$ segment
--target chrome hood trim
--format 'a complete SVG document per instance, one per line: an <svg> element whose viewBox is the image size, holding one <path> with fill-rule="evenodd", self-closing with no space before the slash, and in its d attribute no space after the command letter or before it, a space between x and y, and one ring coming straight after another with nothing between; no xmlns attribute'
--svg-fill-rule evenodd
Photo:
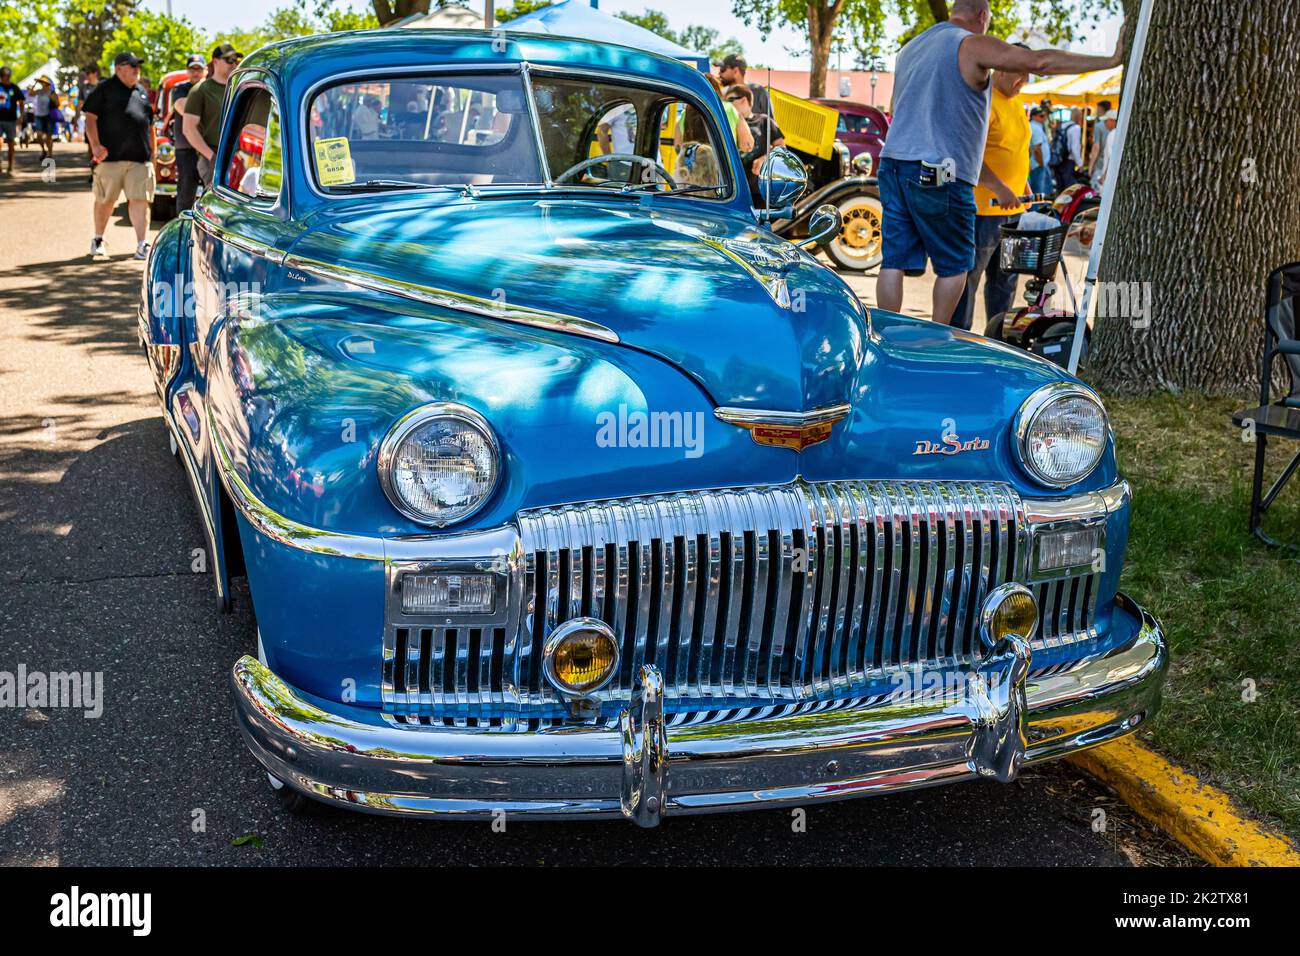
<svg viewBox="0 0 1300 956"><path fill-rule="evenodd" d="M392 294L424 303L495 319L581 336L615 344L620 342L618 334L601 324L567 314L516 305L422 285L342 267L291 254L284 258L284 267L329 280L340 281L373 291Z"/></svg>

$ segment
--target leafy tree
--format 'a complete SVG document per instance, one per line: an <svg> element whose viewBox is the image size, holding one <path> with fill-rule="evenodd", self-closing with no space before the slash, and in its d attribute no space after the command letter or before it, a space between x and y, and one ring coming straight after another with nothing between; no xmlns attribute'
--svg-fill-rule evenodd
<svg viewBox="0 0 1300 956"><path fill-rule="evenodd" d="M551 5L550 0L516 0L511 7L496 10L495 16L497 23L504 23L547 6Z"/></svg>
<svg viewBox="0 0 1300 956"><path fill-rule="evenodd" d="M778 26L785 25L806 31L809 40L811 60L809 96L814 97L824 96L826 75L832 45L838 32L864 53L877 51L884 40L884 13L881 0L732 0L732 12L747 25L754 25L765 36Z"/></svg>
<svg viewBox="0 0 1300 956"><path fill-rule="evenodd" d="M988 33L1000 37L1008 37L1030 24L1053 44L1066 43L1080 38L1089 26L1095 26L1102 16L1120 12L1120 0L990 0L992 19ZM905 26L900 45L939 21L948 19L949 0L893 0L895 11Z"/></svg>
<svg viewBox="0 0 1300 956"><path fill-rule="evenodd" d="M735 37L719 40L719 31L713 28L699 25L691 25L684 28L678 36L678 42L688 50L707 54L712 62L720 62L726 55L743 53L743 46Z"/></svg>
<svg viewBox="0 0 1300 956"><path fill-rule="evenodd" d="M186 18L176 18L144 9L137 9L123 19L104 45L99 61L101 76L107 76L112 70L112 59L120 51L131 51L144 60L143 72L157 81L167 72L183 69L189 54L202 51L207 44L204 36Z"/></svg>
<svg viewBox="0 0 1300 956"><path fill-rule="evenodd" d="M705 54L713 61L720 60L729 53L741 53L742 49L740 42L734 38L719 41L719 31L710 27L699 25L689 25L679 32L672 29L666 16L661 12L648 9L641 14L619 13L618 17L650 31L693 52Z"/></svg>
<svg viewBox="0 0 1300 956"><path fill-rule="evenodd" d="M64 67L64 75L60 75L60 84L65 83L84 67L101 62L106 44L123 20L137 8L137 0L64 0L60 8L56 57Z"/></svg>
<svg viewBox="0 0 1300 956"><path fill-rule="evenodd" d="M13 81L18 81L45 64L55 53L58 41L57 26L59 0L0 0L0 65L8 65L13 72Z"/></svg>
<svg viewBox="0 0 1300 956"><path fill-rule="evenodd" d="M867 60L883 51L885 14L892 12L903 21L902 43L939 21L948 19L949 0L732 0L732 12L745 23L756 26L764 36L781 24L805 31L809 39L811 59L810 96L824 96L826 71L835 36L843 36L857 51L858 59ZM1087 25L1119 10L1121 0L990 0L993 17L990 33L1006 37L1029 22L1056 44L1076 39Z"/></svg>

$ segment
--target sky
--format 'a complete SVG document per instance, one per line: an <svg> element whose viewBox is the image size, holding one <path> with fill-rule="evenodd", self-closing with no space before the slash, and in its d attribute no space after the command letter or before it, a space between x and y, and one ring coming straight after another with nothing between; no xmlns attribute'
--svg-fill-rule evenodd
<svg viewBox="0 0 1300 956"><path fill-rule="evenodd" d="M599 0L600 9L610 13L637 12L652 9L665 14L674 30L696 24L716 28L722 37L735 37L740 41L751 63L761 63L776 69L807 69L808 61L805 51L806 39L792 29L775 30L764 40L755 28L746 26L733 15L728 0ZM232 27L251 27L261 22L272 9L288 4L291 0L223 0L216 4L210 0L169 0L173 15L185 17L210 35ZM1113 47L1120 23L1118 17L1101 24L1085 42L1074 46L1084 52L1108 53ZM143 0L143 6L162 12L168 8L168 0ZM896 20L887 25L887 32L895 36L902 29ZM469 0L470 9L482 9L481 0ZM369 5L360 0L354 0L352 5L358 9ZM512 0L497 0L498 6L509 6Z"/></svg>

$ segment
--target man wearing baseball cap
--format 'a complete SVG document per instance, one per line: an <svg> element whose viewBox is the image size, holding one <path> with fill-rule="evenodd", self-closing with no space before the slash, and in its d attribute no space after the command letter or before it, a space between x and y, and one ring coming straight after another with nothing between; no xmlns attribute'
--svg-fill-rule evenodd
<svg viewBox="0 0 1300 956"><path fill-rule="evenodd" d="M152 161L154 148L152 113L147 92L139 83L141 60L129 52L119 52L114 59L114 75L97 86L87 98L82 110L86 120L86 133L96 165L93 178L94 228L91 255L98 260L108 258L103 235L113 208L122 192L126 194L129 216L137 238L136 259L147 257L146 233L149 220L149 205L153 199L155 184Z"/></svg>
<svg viewBox="0 0 1300 956"><path fill-rule="evenodd" d="M752 110L754 114L772 116L770 96L766 87L759 85L746 83L747 61L741 54L728 54L719 65L719 76L725 87L740 84L747 85L752 93Z"/></svg>
<svg viewBox="0 0 1300 956"><path fill-rule="evenodd" d="M209 77L194 85L186 99L183 117L183 132L188 142L198 154L197 168L203 186L211 186L214 160L220 131L219 122L228 79L243 57L228 43L222 43L214 49L211 60Z"/></svg>
<svg viewBox="0 0 1300 956"><path fill-rule="evenodd" d="M208 61L202 54L193 54L188 59L186 67L187 77L173 87L171 97L171 115L166 122L175 150L175 161L177 180L176 210L178 214L192 207L200 181L197 166L198 154L185 135L183 129L184 110L186 99L195 86L205 79Z"/></svg>

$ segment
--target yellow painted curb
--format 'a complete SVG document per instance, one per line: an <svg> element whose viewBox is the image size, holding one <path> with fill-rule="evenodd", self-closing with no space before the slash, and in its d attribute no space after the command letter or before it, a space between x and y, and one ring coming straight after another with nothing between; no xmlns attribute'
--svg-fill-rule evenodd
<svg viewBox="0 0 1300 956"><path fill-rule="evenodd" d="M1132 736L1070 756L1070 761L1114 788L1137 813L1166 832L1204 860L1218 866L1300 866L1300 853L1284 837L1272 834L1237 812L1226 795L1142 745Z"/></svg>

